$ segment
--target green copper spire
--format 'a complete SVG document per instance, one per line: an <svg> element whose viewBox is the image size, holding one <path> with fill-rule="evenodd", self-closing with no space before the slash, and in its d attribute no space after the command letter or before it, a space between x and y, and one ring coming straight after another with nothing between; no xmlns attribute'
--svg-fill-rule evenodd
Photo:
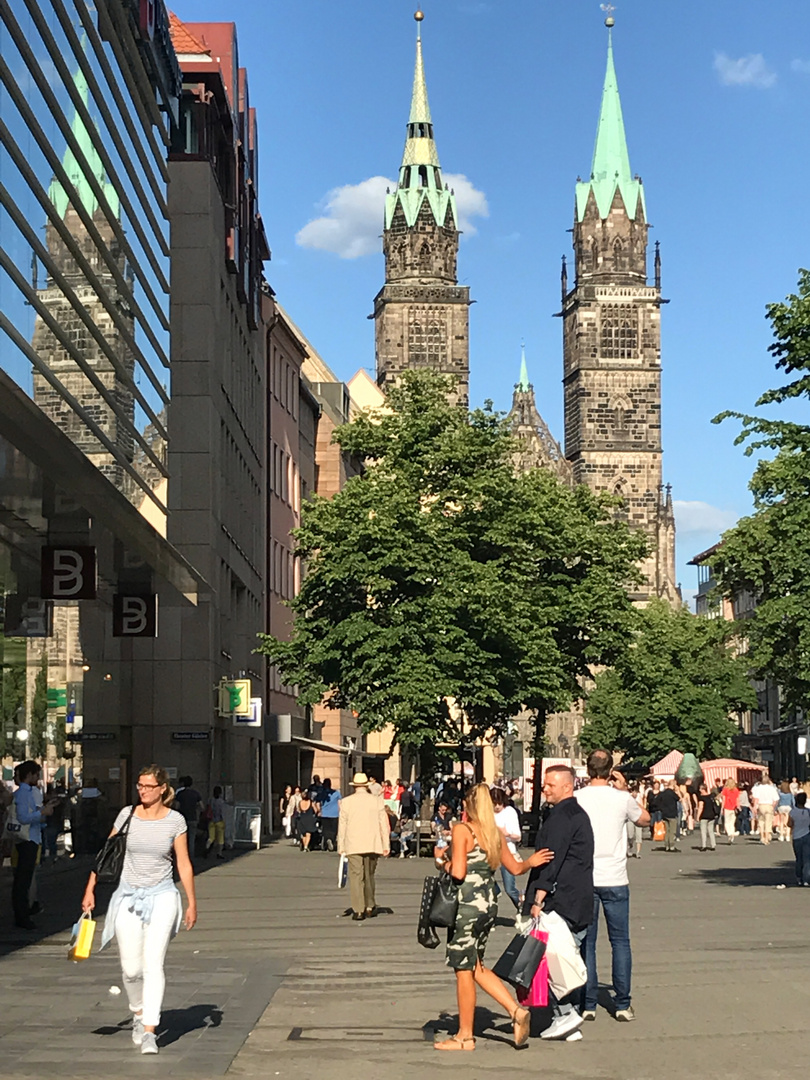
<svg viewBox="0 0 810 1080"><path fill-rule="evenodd" d="M457 228L457 217L454 197L442 180L439 158L435 143L424 69L421 33L422 11L416 11L417 26L416 57L410 112L405 145L396 190L388 195L386 202L385 227L390 228L397 206L401 204L408 227L415 224L422 205L427 199L437 223L443 226L450 206L453 223Z"/></svg>
<svg viewBox="0 0 810 1080"><path fill-rule="evenodd" d="M521 358L520 373L518 387L521 392L529 392L531 389L531 385L529 381L528 371L525 353L525 346L522 342L521 347Z"/></svg>
<svg viewBox="0 0 810 1080"><path fill-rule="evenodd" d="M85 125L78 112L74 111L72 130L93 174L102 188L114 215L119 216L119 198L112 184L107 180L103 165ZM78 193L83 206L91 217L98 208L98 202L84 172L69 146L63 158L63 167ZM55 207L60 218L64 218L70 201L67 193L57 180L53 180L50 186L49 196ZM74 84L80 95L84 104L88 104L89 96L87 82L80 68L74 76Z"/></svg>
<svg viewBox="0 0 810 1080"><path fill-rule="evenodd" d="M600 215L604 220L608 215L618 186L621 193L628 215L634 219L640 200L642 211L646 214L642 184L631 172L620 98L614 63L612 39L612 19L608 19L608 57L590 180L578 183L576 191L577 216L579 221L583 219L590 192L593 191Z"/></svg>

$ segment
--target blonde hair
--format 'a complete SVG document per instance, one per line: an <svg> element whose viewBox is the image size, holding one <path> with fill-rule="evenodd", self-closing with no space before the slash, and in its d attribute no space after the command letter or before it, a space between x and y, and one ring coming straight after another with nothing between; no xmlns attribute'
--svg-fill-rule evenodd
<svg viewBox="0 0 810 1080"><path fill-rule="evenodd" d="M141 767L138 776L139 779L144 776L152 776L159 785L166 785L166 790L162 796L162 805L171 807L174 801L175 796L175 792L170 783L170 779L167 771L155 764Z"/></svg>
<svg viewBox="0 0 810 1080"><path fill-rule="evenodd" d="M494 872L501 864L501 852L503 835L495 822L493 803L489 788L485 783L480 783L469 790L465 798L465 806L470 822L477 825L480 836L479 843L486 856L490 867Z"/></svg>
<svg viewBox="0 0 810 1080"><path fill-rule="evenodd" d="M737 789L738 786L736 781L732 778L727 778L724 785L726 789Z"/></svg>

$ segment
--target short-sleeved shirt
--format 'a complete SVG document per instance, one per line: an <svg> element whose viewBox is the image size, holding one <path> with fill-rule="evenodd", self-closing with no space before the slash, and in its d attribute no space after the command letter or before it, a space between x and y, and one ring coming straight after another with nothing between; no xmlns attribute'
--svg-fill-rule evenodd
<svg viewBox="0 0 810 1080"><path fill-rule="evenodd" d="M793 806L790 810L790 819L793 823L792 837L794 840L801 839L810 833L810 809Z"/></svg>
<svg viewBox="0 0 810 1080"><path fill-rule="evenodd" d="M155 820L142 819L133 814L130 821L121 880L136 888L149 888L173 878L172 850L174 842L179 835L187 832L187 824L183 815L170 809L165 817ZM124 807L117 816L114 825L115 831L120 831L130 816L132 807Z"/></svg>
<svg viewBox="0 0 810 1080"><path fill-rule="evenodd" d="M752 797L760 804L773 806L779 802L779 793L775 785L758 783L752 790Z"/></svg>
<svg viewBox="0 0 810 1080"><path fill-rule="evenodd" d="M700 807L699 820L715 820L718 816L718 811L716 802L714 797L710 795L700 795L699 798Z"/></svg>
<svg viewBox="0 0 810 1080"><path fill-rule="evenodd" d="M198 807L202 801L202 797L196 789L187 787L179 791L176 796L177 809L187 821L196 819Z"/></svg>
<svg viewBox="0 0 810 1080"><path fill-rule="evenodd" d="M627 838L626 827L628 822L635 823L642 815L643 809L629 792L605 785L587 787L575 793L575 797L589 817L594 835L594 887L620 887L629 883L627 872Z"/></svg>

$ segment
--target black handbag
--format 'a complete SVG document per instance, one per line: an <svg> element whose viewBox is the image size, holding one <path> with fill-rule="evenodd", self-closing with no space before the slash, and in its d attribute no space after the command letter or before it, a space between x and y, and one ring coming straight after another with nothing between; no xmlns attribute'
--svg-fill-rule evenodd
<svg viewBox="0 0 810 1080"><path fill-rule="evenodd" d="M491 970L500 978L517 987L529 989L539 968L546 950L546 943L530 935L517 934Z"/></svg>
<svg viewBox="0 0 810 1080"><path fill-rule="evenodd" d="M129 816L120 831L106 839L96 858L95 868L97 882L117 884L121 876L126 848L127 837L131 820L135 810L134 804Z"/></svg>
<svg viewBox="0 0 810 1080"><path fill-rule="evenodd" d="M427 876L424 882L418 922L417 937L419 944L428 949L434 949L439 946L440 942L435 929L430 923L430 913L432 904L435 897L436 889L439 879L434 876Z"/></svg>
<svg viewBox="0 0 810 1080"><path fill-rule="evenodd" d="M431 926L452 929L455 925L458 910L459 896L459 887L448 874L444 874L436 879L435 895L431 903L429 921Z"/></svg>

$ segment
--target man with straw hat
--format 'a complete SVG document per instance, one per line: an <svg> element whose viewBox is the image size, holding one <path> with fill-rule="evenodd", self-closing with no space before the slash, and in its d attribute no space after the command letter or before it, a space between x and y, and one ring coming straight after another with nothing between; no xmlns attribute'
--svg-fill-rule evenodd
<svg viewBox="0 0 810 1080"><path fill-rule="evenodd" d="M382 800L369 792L369 780L365 773L356 773L350 783L355 792L341 801L339 815L338 838L338 851L348 857L348 871L353 921L357 921L376 916L378 911L375 899L375 876L378 856L388 856L390 849L390 829L388 817Z"/></svg>

